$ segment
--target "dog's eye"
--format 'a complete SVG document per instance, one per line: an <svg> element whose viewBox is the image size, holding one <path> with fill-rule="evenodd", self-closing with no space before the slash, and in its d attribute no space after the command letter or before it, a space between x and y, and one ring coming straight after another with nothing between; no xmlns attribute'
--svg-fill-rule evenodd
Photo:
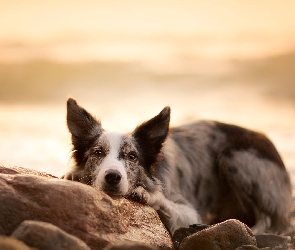
<svg viewBox="0 0 295 250"><path fill-rule="evenodd" d="M132 152L128 153L128 154L127 158L128 156L128 160L133 161L133 162L137 160L137 156L135 152Z"/></svg>
<svg viewBox="0 0 295 250"><path fill-rule="evenodd" d="M93 153L95 153L93 154L99 157L102 157L104 155L104 151L100 148L99 149L95 149Z"/></svg>

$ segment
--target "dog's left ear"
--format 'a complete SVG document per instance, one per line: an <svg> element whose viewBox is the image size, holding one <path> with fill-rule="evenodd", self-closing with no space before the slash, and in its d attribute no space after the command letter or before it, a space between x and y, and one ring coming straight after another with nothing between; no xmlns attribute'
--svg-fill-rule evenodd
<svg viewBox="0 0 295 250"><path fill-rule="evenodd" d="M145 168L150 168L156 161L159 153L160 153L162 146L167 136L169 128L170 116L170 107L165 107L158 115L151 119L138 126L133 133L133 136L139 145L142 150L142 154L144 155L146 164Z"/></svg>
<svg viewBox="0 0 295 250"><path fill-rule="evenodd" d="M68 128L72 136L73 152L73 156L76 162L79 167L83 162L85 152L92 143L97 138L101 135L102 131L101 123L97 120L89 113L83 108L79 106L75 100L70 97L67 102L67 122Z"/></svg>
<svg viewBox="0 0 295 250"><path fill-rule="evenodd" d="M102 130L100 121L96 120L92 115L83 108L77 104L77 103L74 99L70 98L69 98L67 102L67 122L68 128L70 132L74 138L78 138L80 140L90 140L95 137L96 137L102 133Z"/></svg>

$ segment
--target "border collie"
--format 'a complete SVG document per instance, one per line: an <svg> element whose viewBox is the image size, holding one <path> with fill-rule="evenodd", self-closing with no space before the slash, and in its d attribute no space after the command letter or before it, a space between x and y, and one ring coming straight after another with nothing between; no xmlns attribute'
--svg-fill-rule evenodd
<svg viewBox="0 0 295 250"><path fill-rule="evenodd" d="M291 204L291 188L290 179L283 162L273 144L265 135L236 126L213 121L201 121L180 126L169 129L170 113L170 108L166 107L155 117L136 127L132 133L122 133L106 131L101 127L101 122L77 104L75 100L70 98L67 102L67 125L72 137L74 168L68 173L63 178L88 184L112 196L121 196L149 205L154 208L167 228L172 234L177 228L202 223L211 224L220 222L230 218L238 219L250 226L255 234L268 231L280 232L288 227Z"/></svg>

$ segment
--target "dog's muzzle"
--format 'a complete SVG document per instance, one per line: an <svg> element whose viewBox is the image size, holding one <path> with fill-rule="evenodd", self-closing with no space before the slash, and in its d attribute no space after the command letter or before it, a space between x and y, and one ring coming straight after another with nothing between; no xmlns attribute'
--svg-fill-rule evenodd
<svg viewBox="0 0 295 250"><path fill-rule="evenodd" d="M118 170L112 169L105 171L105 181L109 186L114 188L118 186L121 181L122 177L121 173Z"/></svg>

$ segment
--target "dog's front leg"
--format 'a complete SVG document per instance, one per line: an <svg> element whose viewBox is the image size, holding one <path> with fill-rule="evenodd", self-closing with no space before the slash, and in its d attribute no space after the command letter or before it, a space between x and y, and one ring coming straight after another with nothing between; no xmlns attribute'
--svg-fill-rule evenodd
<svg viewBox="0 0 295 250"><path fill-rule="evenodd" d="M138 186L137 188L133 190L129 196L127 198L132 200L143 204L147 204L150 198L150 194L141 186Z"/></svg>
<svg viewBox="0 0 295 250"><path fill-rule="evenodd" d="M74 181L79 181L79 177L73 172L67 172L67 173L60 177L60 179L64 179Z"/></svg>
<svg viewBox="0 0 295 250"><path fill-rule="evenodd" d="M138 186L132 193L130 198L141 203L150 205L152 207L158 212L160 216L162 221L172 234L177 229L181 227L188 227L189 225L202 223L201 217L197 211L193 207L189 202L184 203L180 203L167 199L161 191L157 191L153 193L150 193L141 186Z"/></svg>
<svg viewBox="0 0 295 250"><path fill-rule="evenodd" d="M132 192L127 198L132 200L143 204L147 204L154 208L156 210L158 210L163 206L162 201L164 201L160 198L162 198L162 193L158 191L157 191L153 193L149 192L141 186L139 186L132 191Z"/></svg>

